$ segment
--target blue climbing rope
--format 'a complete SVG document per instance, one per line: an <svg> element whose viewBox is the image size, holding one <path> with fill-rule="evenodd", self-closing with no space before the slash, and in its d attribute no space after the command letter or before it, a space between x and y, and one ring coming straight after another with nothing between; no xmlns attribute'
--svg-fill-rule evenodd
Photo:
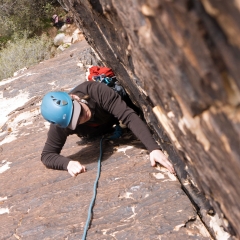
<svg viewBox="0 0 240 240"><path fill-rule="evenodd" d="M96 197L97 191L98 180L99 180L101 169L102 150L102 142L104 138L103 136L100 141L100 153L98 161L98 170L96 179L94 184L93 195L89 208L88 212L88 216L84 229L84 234L83 232L82 240L85 240L87 235L87 230L88 232L90 222L92 218L92 212Z"/></svg>
<svg viewBox="0 0 240 240"><path fill-rule="evenodd" d="M93 208L95 202L97 191L98 180L99 180L101 169L102 149L102 142L104 138L104 136L103 136L100 141L100 153L98 161L98 170L96 179L94 185L93 191L93 195L88 211L88 217L84 228L84 232L82 238L82 240L85 240L87 235L87 232L89 228L90 222L92 218L92 214ZM122 133L122 128L118 125L115 126L115 130L113 134L113 135L105 139L112 139L110 140L116 139L120 137L121 137Z"/></svg>

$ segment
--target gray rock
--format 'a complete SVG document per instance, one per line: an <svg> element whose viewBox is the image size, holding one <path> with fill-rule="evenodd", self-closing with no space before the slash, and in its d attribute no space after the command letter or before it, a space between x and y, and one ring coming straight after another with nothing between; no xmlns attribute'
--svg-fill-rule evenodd
<svg viewBox="0 0 240 240"><path fill-rule="evenodd" d="M64 33L60 33L56 35L54 39L54 45L57 46L58 46L64 43L65 34Z"/></svg>

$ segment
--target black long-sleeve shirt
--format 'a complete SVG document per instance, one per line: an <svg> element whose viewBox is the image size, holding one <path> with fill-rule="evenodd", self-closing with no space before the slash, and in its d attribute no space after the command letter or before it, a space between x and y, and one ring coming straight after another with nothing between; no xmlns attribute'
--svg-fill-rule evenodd
<svg viewBox="0 0 240 240"><path fill-rule="evenodd" d="M68 128L61 128L51 123L46 142L41 155L41 159L44 165L49 168L63 170L67 170L67 165L71 159L65 157L60 154L68 136L72 134L77 134L78 136L82 136L96 132L101 132L99 131L108 126L113 125L116 119L120 120L134 133L150 152L160 148L154 140L147 126L146 125L131 108L130 109L117 93L103 83L88 81L77 86L71 93L80 96L87 95L89 96L88 105L91 111L92 115L91 119L87 122L78 126L74 131ZM89 127L90 124L100 125L97 127Z"/></svg>

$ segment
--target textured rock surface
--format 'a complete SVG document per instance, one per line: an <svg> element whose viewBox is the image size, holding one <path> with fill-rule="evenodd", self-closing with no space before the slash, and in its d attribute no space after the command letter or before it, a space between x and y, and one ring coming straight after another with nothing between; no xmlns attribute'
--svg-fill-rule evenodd
<svg viewBox="0 0 240 240"><path fill-rule="evenodd" d="M239 41L240 27L239 1L193 0L132 0L128 1L106 0L63 0L64 5L73 13L77 24L83 30L88 42L97 52L106 65L113 68L118 77L141 107L150 126L154 129L163 149L167 151L173 161L184 188L196 204L204 222L209 226L213 236L220 238L223 229L232 235L236 234L240 239L240 206L239 202L240 192L239 178L240 170L240 84L239 77L240 45Z"/></svg>
<svg viewBox="0 0 240 240"><path fill-rule="evenodd" d="M67 172L46 169L40 161L40 156L46 137L48 125L41 117L39 111L39 105L41 97L50 90L68 90L85 80L85 71L78 67L80 58L85 65L89 62L95 63L88 45L84 41L73 45L56 58L44 62L25 71L19 76L0 83L0 102L2 107L1 124L0 157L0 240L30 239L81 239L93 190L93 186L97 171L97 161L99 154L99 139L92 142L80 144L77 136L69 137L63 149L62 154L76 160L80 160L89 170L73 179ZM199 218L196 211L175 177L162 168L152 168L149 163L148 154L141 143L126 130L122 139L114 142L104 142L102 168L93 218L87 239L205 239L211 239L208 232Z"/></svg>

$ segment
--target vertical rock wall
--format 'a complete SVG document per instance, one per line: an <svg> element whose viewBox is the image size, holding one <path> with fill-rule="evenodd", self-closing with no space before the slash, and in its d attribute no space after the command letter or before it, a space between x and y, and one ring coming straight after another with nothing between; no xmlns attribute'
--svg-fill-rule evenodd
<svg viewBox="0 0 240 240"><path fill-rule="evenodd" d="M240 55L240 0L229 1L213 0L130 0L126 1L112 0L65 0L61 3L73 13L77 24L83 31L88 42L99 55L105 65L112 68L133 99L140 105L150 126L154 131L159 142L163 149L167 151L174 164L183 187L192 199L203 220L209 227L214 237L219 238L223 230L240 238L240 206L239 202L240 194L239 178L240 174Z"/></svg>

